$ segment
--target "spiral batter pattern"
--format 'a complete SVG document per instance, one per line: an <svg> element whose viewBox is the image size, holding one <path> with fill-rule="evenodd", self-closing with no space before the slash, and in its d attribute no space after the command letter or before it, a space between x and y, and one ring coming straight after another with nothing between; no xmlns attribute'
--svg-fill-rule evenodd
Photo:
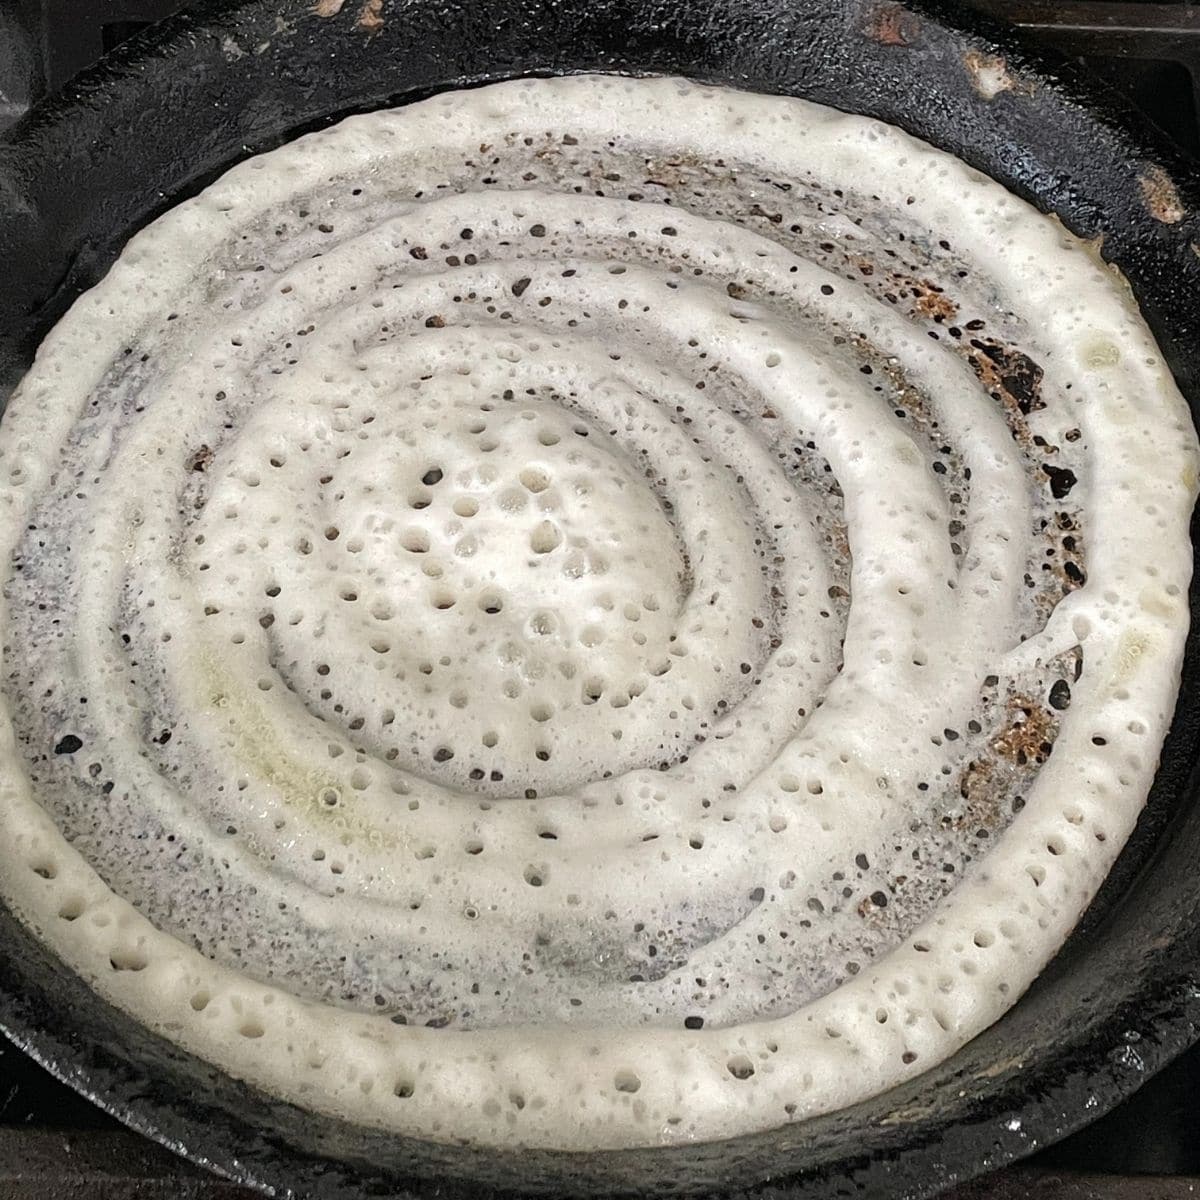
<svg viewBox="0 0 1200 1200"><path fill-rule="evenodd" d="M0 890L79 972L150 1026L260 1086L318 1109L427 1137L582 1148L722 1137L826 1111L928 1068L1016 1000L1064 938L1118 852L1145 797L1174 701L1187 612L1196 435L1151 337L1114 276L1080 243L992 182L890 127L806 104L656 80L587 78L509 83L358 118L248 161L146 229L48 339L2 425L7 767L0 792Z"/></svg>

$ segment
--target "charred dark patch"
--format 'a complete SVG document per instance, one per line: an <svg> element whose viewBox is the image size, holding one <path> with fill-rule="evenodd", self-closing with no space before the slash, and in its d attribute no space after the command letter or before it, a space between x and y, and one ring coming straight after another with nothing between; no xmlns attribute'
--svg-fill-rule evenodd
<svg viewBox="0 0 1200 1200"><path fill-rule="evenodd" d="M214 457L214 452L204 443L186 459L187 470L191 472L204 472Z"/></svg>
<svg viewBox="0 0 1200 1200"><path fill-rule="evenodd" d="M1047 407L1041 397L1041 387L1044 376L1044 370L1027 355L992 339L971 339L970 346L975 353L970 354L970 360L977 375L986 386L999 389L1005 402L1015 406L1023 417Z"/></svg>
<svg viewBox="0 0 1200 1200"><path fill-rule="evenodd" d="M1042 464L1042 470L1049 480L1051 492L1055 499L1063 499L1068 495L1077 482L1077 478L1074 472L1068 468L1061 468L1048 464Z"/></svg>

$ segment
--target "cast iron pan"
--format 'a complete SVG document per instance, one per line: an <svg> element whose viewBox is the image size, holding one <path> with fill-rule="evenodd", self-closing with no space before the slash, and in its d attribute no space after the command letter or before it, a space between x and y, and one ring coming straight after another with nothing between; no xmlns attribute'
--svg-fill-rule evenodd
<svg viewBox="0 0 1200 1200"><path fill-rule="evenodd" d="M101 275L131 232L242 157L345 115L455 87L519 75L598 70L676 73L767 92L791 93L889 120L969 161L1091 238L1128 277L1190 402L1200 404L1200 186L1161 146L1059 65L1052 83L1045 65L993 27L922 4L919 11L872 0L508 0L466 5L443 0L388 0L376 33L357 27L359 0L331 19L315 15L303 0L208 0L130 44L22 122L0 148L0 372L11 381L26 367L36 343L72 299ZM1147 811L1104 889L1061 954L1013 1010L949 1061L881 1097L793 1128L715 1144L613 1153L484 1152L401 1139L322 1118L257 1093L161 1041L99 1001L0 908L0 1026L36 1059L134 1128L235 1179L286 1194L334 1197L609 1192L654 1194L743 1189L762 1197L927 1196L1028 1153L1104 1112L1200 1035L1200 807L1195 766L1200 725L1200 589L1192 587L1192 626L1180 703Z"/></svg>

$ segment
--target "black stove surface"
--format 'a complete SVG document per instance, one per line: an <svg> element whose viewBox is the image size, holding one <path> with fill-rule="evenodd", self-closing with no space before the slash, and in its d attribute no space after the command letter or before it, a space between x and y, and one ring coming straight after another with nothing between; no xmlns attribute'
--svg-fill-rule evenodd
<svg viewBox="0 0 1200 1200"><path fill-rule="evenodd" d="M51 1200L85 1196L90 1200L233 1200L248 1194L208 1176L133 1134L0 1038L0 1200ZM1124 1104L1058 1145L1040 1150L1024 1164L951 1193L956 1200L1175 1200L1200 1196L1200 1049L1199 1045L1158 1074ZM1120 90L1187 154L1200 164L1200 4L1101 0L970 0L970 4L1071 56ZM116 44L183 5L179 0L0 0L0 127L15 119L38 96L51 93Z"/></svg>

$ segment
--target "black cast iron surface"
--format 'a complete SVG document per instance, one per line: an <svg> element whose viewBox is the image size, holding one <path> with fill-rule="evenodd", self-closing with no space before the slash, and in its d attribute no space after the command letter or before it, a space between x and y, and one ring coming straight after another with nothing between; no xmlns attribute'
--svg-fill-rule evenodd
<svg viewBox="0 0 1200 1200"><path fill-rule="evenodd" d="M0 302L0 367L9 381L21 374L39 338L80 290L96 280L133 230L237 159L347 114L457 86L521 74L600 69L676 73L764 91L792 93L891 120L965 158L1091 237L1128 276L1182 386L1194 404L1200 394L1200 189L1167 149L1070 78L1058 86L1001 32L984 24L963 33L931 5L917 12L877 0L733 0L688 4L651 0L512 0L470 8L429 0L387 5L382 27L371 34L357 26L358 0L333 19L315 16L306 3L210 1L132 43L23 121L0 148L0 257L9 275ZM1195 763L1200 721L1199 593L1196 589L1182 696L1150 803L1137 832L1079 930L1019 1006L951 1060L887 1095L796 1128L710 1145L586 1155L438 1147L355 1128L273 1101L173 1048L98 1001L7 914L0 910L0 1023L23 1048L134 1127L238 1179L325 1198L425 1194L472 1197L503 1191L656 1193L741 1188L760 1196L925 1196L1033 1151L1106 1110L1200 1033L1200 873L1200 820ZM988 98L978 70L998 58L1013 85Z"/></svg>

